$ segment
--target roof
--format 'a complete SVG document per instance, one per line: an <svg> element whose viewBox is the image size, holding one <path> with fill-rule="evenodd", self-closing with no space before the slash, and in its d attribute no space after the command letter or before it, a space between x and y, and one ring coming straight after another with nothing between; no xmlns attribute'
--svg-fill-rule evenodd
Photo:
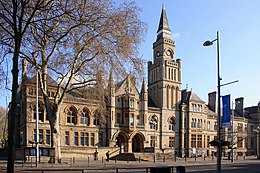
<svg viewBox="0 0 260 173"><path fill-rule="evenodd" d="M166 30L171 31L169 27L167 18L166 13L166 12L165 8L162 8L161 16L160 19L159 26L157 32L157 33L162 30Z"/></svg>
<svg viewBox="0 0 260 173"><path fill-rule="evenodd" d="M51 77L48 75L47 76L47 84L50 86L58 86L57 82ZM32 84L36 84L36 75L32 76L34 77L29 78L27 77L25 81L26 85L27 83Z"/></svg>
<svg viewBox="0 0 260 173"><path fill-rule="evenodd" d="M190 100L190 101L203 102L204 104L204 102L196 93L192 92L191 91Z"/></svg>

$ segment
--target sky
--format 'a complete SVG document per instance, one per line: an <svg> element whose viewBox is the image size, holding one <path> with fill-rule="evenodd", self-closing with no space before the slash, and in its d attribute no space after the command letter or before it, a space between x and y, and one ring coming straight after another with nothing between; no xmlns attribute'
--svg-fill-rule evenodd
<svg viewBox="0 0 260 173"><path fill-rule="evenodd" d="M172 32L172 38L175 42L175 59L180 58L182 61L182 89L188 88L197 94L203 101L208 102L208 93L212 92L217 90L217 56L216 52L217 48L215 43L209 47L203 47L203 43L207 40L214 40L217 36L217 31L219 31L220 55L220 68L221 84L223 84L238 80L239 82L221 87L221 95L231 95L232 102L237 98L244 97L244 107L256 106L260 100L260 24L259 20L260 14L260 0L165 0L136 0L137 4L142 8L141 19L148 24L148 30L145 42L141 45L140 50L141 56L147 61L151 61L153 56L152 45L156 38L156 34L163 3L166 10L169 25Z"/></svg>
<svg viewBox="0 0 260 173"><path fill-rule="evenodd" d="M193 91L203 100L208 103L208 93L215 91L217 87L216 50L216 43L210 47L203 47L202 44L207 40L214 40L216 37L216 32L219 31L220 53L220 58L221 84L239 80L239 82L229 85L221 87L221 95L226 95L230 94L232 102L239 97L244 97L244 107L257 105L260 100L260 26L259 18L260 16L260 0L167 0L136 0L137 5L143 9L140 15L141 19L148 24L148 31L144 41L140 47L140 54L144 59L144 61L152 61L153 54L152 45L156 38L156 34L163 3L167 13L168 22L172 33L172 38L175 42L175 59L180 58L182 61L182 89L186 88ZM10 91L0 92L0 105L6 107L6 97L8 103L10 100Z"/></svg>

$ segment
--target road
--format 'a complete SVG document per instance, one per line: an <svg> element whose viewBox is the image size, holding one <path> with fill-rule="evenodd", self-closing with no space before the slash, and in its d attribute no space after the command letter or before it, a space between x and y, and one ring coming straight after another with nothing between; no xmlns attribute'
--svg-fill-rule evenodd
<svg viewBox="0 0 260 173"><path fill-rule="evenodd" d="M222 165L221 172L222 173L235 173L233 172L242 173L260 173L260 164L258 163L252 163L248 162L243 164L242 163L238 163L228 164ZM214 165L201 166L195 165L197 166L186 166L186 172L199 173L215 173L216 171L216 166Z"/></svg>

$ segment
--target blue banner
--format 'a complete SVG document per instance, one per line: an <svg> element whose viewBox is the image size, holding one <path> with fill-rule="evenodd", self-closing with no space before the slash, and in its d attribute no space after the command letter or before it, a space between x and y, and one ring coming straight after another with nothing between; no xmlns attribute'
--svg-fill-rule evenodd
<svg viewBox="0 0 260 173"><path fill-rule="evenodd" d="M227 96L222 96L222 104L223 108L222 111L223 109L222 120L222 127L225 128L225 127L230 128L230 95L225 95Z"/></svg>

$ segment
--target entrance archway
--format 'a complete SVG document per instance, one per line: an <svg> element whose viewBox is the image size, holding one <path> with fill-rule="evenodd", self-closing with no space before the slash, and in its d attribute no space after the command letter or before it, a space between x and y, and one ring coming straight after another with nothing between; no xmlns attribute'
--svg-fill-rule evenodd
<svg viewBox="0 0 260 173"><path fill-rule="evenodd" d="M128 146L127 137L124 133L119 133L117 137L116 138L116 144L118 147L122 147L123 148L120 148L124 150L121 152L127 151Z"/></svg>
<svg viewBox="0 0 260 173"><path fill-rule="evenodd" d="M132 152L141 152L143 149L143 138L140 134L136 134L132 139Z"/></svg>

